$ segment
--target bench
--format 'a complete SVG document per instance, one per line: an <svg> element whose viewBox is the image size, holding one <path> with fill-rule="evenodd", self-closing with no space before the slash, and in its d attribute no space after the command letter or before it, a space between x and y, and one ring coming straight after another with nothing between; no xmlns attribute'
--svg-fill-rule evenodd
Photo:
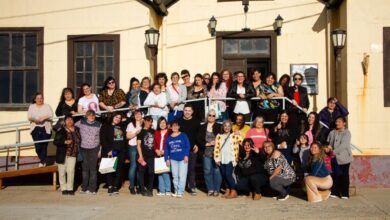
<svg viewBox="0 0 390 220"><path fill-rule="evenodd" d="M56 191L57 189L57 178L58 166L56 165L52 165L50 166L43 167L37 168L32 168L28 169L16 170L10 171L0 172L0 191L3 187L3 179L8 178L16 177L21 176L25 176L30 175L48 173L52 173L53 175L53 191Z"/></svg>

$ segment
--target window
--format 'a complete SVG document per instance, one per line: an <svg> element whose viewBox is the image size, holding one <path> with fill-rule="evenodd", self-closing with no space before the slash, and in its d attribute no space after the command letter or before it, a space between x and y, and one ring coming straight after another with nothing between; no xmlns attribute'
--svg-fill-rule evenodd
<svg viewBox="0 0 390 220"><path fill-rule="evenodd" d="M384 27L383 32L383 69L384 95L384 107L390 107L390 27Z"/></svg>
<svg viewBox="0 0 390 220"><path fill-rule="evenodd" d="M12 111L17 110L27 110L33 96L37 92L43 92L43 28L0 28L0 106L0 110L8 110Z"/></svg>
<svg viewBox="0 0 390 220"><path fill-rule="evenodd" d="M223 54L226 55L259 55L270 56L270 39L268 38L250 38L246 39L223 39Z"/></svg>
<svg viewBox="0 0 390 220"><path fill-rule="evenodd" d="M86 36L82 35L83 36L68 36L68 86L74 89L77 95L79 93L81 84L88 83L92 86L92 91L96 93L103 87L104 80L109 76L113 76L119 84L119 35L90 35Z"/></svg>

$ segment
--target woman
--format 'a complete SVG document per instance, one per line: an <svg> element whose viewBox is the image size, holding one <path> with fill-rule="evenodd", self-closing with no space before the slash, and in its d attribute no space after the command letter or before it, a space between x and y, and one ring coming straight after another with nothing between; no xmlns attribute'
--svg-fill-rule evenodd
<svg viewBox="0 0 390 220"><path fill-rule="evenodd" d="M256 93L251 83L247 82L246 79L244 72L240 71L239 71L235 73L237 80L233 82L229 89L227 96L236 99L236 102L231 106L233 110L233 112L235 116L240 113L244 115L245 117L245 121L248 122L250 121L250 99L256 95Z"/></svg>
<svg viewBox="0 0 390 220"><path fill-rule="evenodd" d="M137 156L137 135L141 132L142 128L143 119L142 116L142 112L139 110L135 110L133 114L130 119L130 123L127 126L126 133L126 137L128 141L128 156L130 161L130 165L129 169L128 176L130 183L129 189L131 194L134 195L136 194L135 188L136 184L135 177L136 179L136 174L137 162L136 164Z"/></svg>
<svg viewBox="0 0 390 220"><path fill-rule="evenodd" d="M211 75L211 83L207 85L209 86L207 87L208 93L208 97L212 99L222 99L226 98L227 92L227 88L225 83L222 83L221 77L219 73L215 72ZM219 110L220 114L219 121L223 121L227 119L228 119L228 114L226 110L226 104L224 100L215 100L210 102L212 106L216 106L217 110L215 111Z"/></svg>
<svg viewBox="0 0 390 220"><path fill-rule="evenodd" d="M244 139L245 138L247 133L250 129L250 126L246 124L245 123L245 118L243 114L239 113L236 117L235 122L232 127L232 132L233 130L234 134L239 135Z"/></svg>
<svg viewBox="0 0 390 220"><path fill-rule="evenodd" d="M155 83L156 82L160 85L161 89L162 90L160 91L165 93L166 91L168 79L166 74L165 72L162 72L158 73L155 79Z"/></svg>
<svg viewBox="0 0 390 220"><path fill-rule="evenodd" d="M318 141L320 141L324 138L321 138L320 133L320 128L319 117L317 113L315 112L310 112L305 123L305 127L304 132L308 137L308 143L310 146L313 142Z"/></svg>
<svg viewBox="0 0 390 220"><path fill-rule="evenodd" d="M188 100L204 98L207 97L207 86L203 85L203 78L201 74L196 74L194 78L194 82L187 93L188 94L187 98ZM198 119L202 122L204 121L205 107L205 102L206 101L202 100L201 101L197 101L191 102L192 105L196 111L194 111L194 117Z"/></svg>
<svg viewBox="0 0 390 220"><path fill-rule="evenodd" d="M114 194L119 194L119 190L122 185L121 175L125 157L126 151L126 138L125 131L122 124L122 114L119 112L115 112L111 118L109 119L107 123L103 125L100 131L100 140L102 148L101 153L102 157L117 157L117 164L115 172L109 173L106 174L108 189L108 193L110 196Z"/></svg>
<svg viewBox="0 0 390 220"><path fill-rule="evenodd" d="M233 74L228 70L230 69L223 69L220 74L222 78L222 81L225 85L227 89L228 91L233 81Z"/></svg>
<svg viewBox="0 0 390 220"><path fill-rule="evenodd" d="M149 77L144 77L141 81L140 85L139 102L139 106L144 106L144 101L145 101L147 97L150 92L151 86L151 81ZM146 108L142 108L141 110L144 115L146 115L148 111L148 109Z"/></svg>
<svg viewBox="0 0 390 220"><path fill-rule="evenodd" d="M256 92L256 97L258 97L259 96L260 86L262 83L261 74L260 70L256 69L254 69L251 73L250 77L252 85ZM258 100L253 100L251 106L252 109L251 109L254 114L255 112L256 114L257 110L259 102ZM259 115L253 114L253 118L257 117Z"/></svg>
<svg viewBox="0 0 390 220"><path fill-rule="evenodd" d="M96 120L96 113L92 110L88 110L85 115L85 118L83 118L74 125L79 128L81 137L81 141L80 150L82 157L82 182L81 189L80 193L85 194L96 194L97 188L97 163L98 157L100 150L100 133L101 123Z"/></svg>
<svg viewBox="0 0 390 220"><path fill-rule="evenodd" d="M223 198L237 198L237 191L235 190L236 182L234 176L233 170L237 163L238 159L239 146L242 142L242 138L240 135L232 134L232 125L231 121L227 120L222 123L222 134L218 134L216 137L214 153L214 157L215 163L219 166L223 181L226 187L225 195L224 193Z"/></svg>
<svg viewBox="0 0 390 220"><path fill-rule="evenodd" d="M203 76L203 81L204 79L203 84L208 87L211 82L210 79L211 77L209 73L204 73Z"/></svg>
<svg viewBox="0 0 390 220"><path fill-rule="evenodd" d="M336 198L334 197L341 196L342 199L349 199L349 186L350 182L349 177L349 172L350 164L353 160L351 148L351 135L350 131L346 127L346 117L338 116L335 121L336 128L330 132L327 140L330 146L333 150L340 170L341 170L341 175L337 176L333 176L334 178L333 180L334 184L332 190L331 197Z"/></svg>
<svg viewBox="0 0 390 220"><path fill-rule="evenodd" d="M154 131L152 128L153 120L151 116L144 116L143 126L141 132L137 136L137 142L138 164L138 175L139 179L138 180L139 184L140 192L142 196L146 196L153 197L154 170L154 160L155 156L154 149ZM145 180L149 180L145 191Z"/></svg>
<svg viewBox="0 0 390 220"><path fill-rule="evenodd" d="M216 137L221 131L221 127L216 121L216 112L213 110L209 110L207 117L207 122L200 127L197 138L197 144L203 152L203 168L205 183L206 183L207 193L208 196L213 196L218 197L222 180L219 168L213 159L214 155L214 149Z"/></svg>
<svg viewBox="0 0 390 220"><path fill-rule="evenodd" d="M278 119L277 118L279 112L280 102L277 100L271 98L279 97L283 97L284 95L283 89L280 85L280 84L276 82L276 75L273 73L271 73L267 75L266 79L265 84L261 84L258 88L257 94L261 99L259 102L258 108L256 113L254 114L259 115L263 115L265 121L270 122L274 122Z"/></svg>
<svg viewBox="0 0 390 220"><path fill-rule="evenodd" d="M114 78L110 76L105 81L103 85L105 85L104 86L99 95L99 105L102 110L105 110L109 112L113 112L116 109L123 107L126 103L126 99L124 91L121 89L119 89Z"/></svg>
<svg viewBox="0 0 390 220"><path fill-rule="evenodd" d="M282 111L279 118L278 122L274 124L273 132L272 137L271 135L273 141L277 147L277 149L281 151L286 159L290 165L293 159L292 154L292 149L297 135L296 132L296 128L292 127L290 123L289 122L289 116L286 111Z"/></svg>
<svg viewBox="0 0 390 220"><path fill-rule="evenodd" d="M52 128L51 119L53 116L53 112L51 108L48 104L44 104L44 99L42 93L36 93L33 98L32 104L28 107L28 119L30 122L30 132L32 136L34 142L37 141L48 140L51 136L51 130ZM39 167L43 167L46 166L47 149L48 141L43 143L38 143L34 144L36 153L40 160Z"/></svg>
<svg viewBox="0 0 390 220"><path fill-rule="evenodd" d="M238 179L236 187L237 191L242 191L249 194L249 198L252 198L253 200L257 200L261 199L261 188L266 186L267 182L264 167L265 157L264 153L259 150L259 148L256 148L251 138L245 138L240 146L239 157L238 163L236 168L236 172Z"/></svg>
<svg viewBox="0 0 390 220"><path fill-rule="evenodd" d="M291 120L295 127L299 128L299 130L302 130L304 126L307 116L307 112L310 105L310 103L308 97L307 89L306 88L302 86L303 81L303 77L302 74L298 73L294 73L293 77L294 85L288 88L287 93L285 94L288 98L292 100L293 107L292 108L290 112ZM298 109L298 105L299 106L303 109L302 110Z"/></svg>
<svg viewBox="0 0 390 220"><path fill-rule="evenodd" d="M180 84L179 83L179 75L177 72L173 72L171 76L172 85L168 86L166 94L167 94L167 100L169 105L170 111L168 115L168 121L169 123L173 121L174 120L181 118L183 114L184 102L187 98L187 90L185 86Z"/></svg>
<svg viewBox="0 0 390 220"><path fill-rule="evenodd" d="M330 189L332 186L333 182L329 171L326 167L325 162L325 153L323 148L319 142L313 142L310 147L310 156L309 163L311 168L309 174L304 179L308 200L310 202L320 202L328 199L330 194Z"/></svg>
<svg viewBox="0 0 390 220"><path fill-rule="evenodd" d="M157 128L157 120L161 117L167 118L168 116L168 112L166 94L161 92L161 88L160 84L155 83L152 87L153 91L149 93L144 103L145 106L149 106L148 115L151 115L154 121L153 128Z"/></svg>
<svg viewBox="0 0 390 220"><path fill-rule="evenodd" d="M81 136L78 128L74 126L74 121L71 115L66 115L64 119L64 124L63 128L58 131L55 136L54 143L57 147L56 152L56 162L58 166L59 179L62 195L74 195L74 189L73 191L74 182L75 168L77 156L81 141Z"/></svg>
<svg viewBox="0 0 390 220"><path fill-rule="evenodd" d="M129 110L132 111L133 111L139 107L139 100L140 86L139 81L137 78L133 77L130 80L130 85L128 93L126 95L126 100L129 106Z"/></svg>
<svg viewBox="0 0 390 220"><path fill-rule="evenodd" d="M283 74L280 78L278 82L279 82L280 85L283 89L284 94L287 94L289 88L290 82L291 80L289 75L287 74Z"/></svg>
<svg viewBox="0 0 390 220"><path fill-rule="evenodd" d="M168 124L166 118L162 117L161 116L158 120L157 125L157 129L154 133L154 149L156 158L159 158L164 157L164 151L167 137L170 135L170 131L168 128ZM158 185L159 191L157 195L158 196L171 196L171 183L170 176L169 172L164 173L158 174Z"/></svg>
<svg viewBox="0 0 390 220"><path fill-rule="evenodd" d="M172 134L168 136L164 150L164 158L168 167L171 167L172 177L173 175L173 181L175 192L172 196L178 198L182 198L184 194L188 168L188 161L190 150L190 145L189 140L186 134L179 131L180 127L178 120L171 123Z"/></svg>
<svg viewBox="0 0 390 220"><path fill-rule="evenodd" d="M295 181L296 175L294 171L289 164L286 159L281 152L275 149L275 145L270 141L267 141L263 143L263 148L266 155L267 159L264 166L265 169L268 173L270 175L269 180L271 188L279 193L278 197L273 197L278 200L283 201L287 200L289 197L287 189L291 184Z"/></svg>
<svg viewBox="0 0 390 220"><path fill-rule="evenodd" d="M77 114L77 103L74 98L74 94L72 89L70 88L64 88L61 95L60 102L57 107L55 113L57 117L67 115L72 115ZM54 124L53 130L57 131L63 127L64 123L64 119L60 118L55 125Z"/></svg>
<svg viewBox="0 0 390 220"><path fill-rule="evenodd" d="M335 98L334 97L330 97L327 101L327 107L323 108L319 113L319 119L323 124L324 125L321 130L321 137L323 138L320 142L325 142L331 130L332 131L335 127L335 122L336 118L341 117L346 117L349 113L347 109Z"/></svg>
<svg viewBox="0 0 390 220"><path fill-rule="evenodd" d="M257 116L253 122L252 126L253 126L246 134L246 138L250 138L254 143L255 148L262 150L263 142L265 141L269 141L271 140L269 137L270 134L268 129L264 127L264 118L260 116Z"/></svg>
<svg viewBox="0 0 390 220"><path fill-rule="evenodd" d="M83 83L80 88L80 94L78 100L78 113L82 114L87 112L89 110L93 110L95 113L100 111L99 106L99 101L97 97L93 92L92 94L91 86L87 83Z"/></svg>

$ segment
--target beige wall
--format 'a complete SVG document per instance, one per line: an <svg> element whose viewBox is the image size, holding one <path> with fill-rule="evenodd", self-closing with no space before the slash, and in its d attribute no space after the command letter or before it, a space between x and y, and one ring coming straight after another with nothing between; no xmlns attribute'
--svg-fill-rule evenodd
<svg viewBox="0 0 390 220"><path fill-rule="evenodd" d="M359 147L364 149L366 153L381 154L390 154L389 138L390 124L390 107L384 108L383 85L383 27L390 27L390 5L388 0L375 0L371 1L357 0L352 1L347 1L347 31L348 33L347 42L348 88L348 106L350 111L349 122L349 127L352 133L352 141ZM363 85L364 77L361 65L364 53L370 54L370 63L368 77L368 84L366 96L363 96Z"/></svg>

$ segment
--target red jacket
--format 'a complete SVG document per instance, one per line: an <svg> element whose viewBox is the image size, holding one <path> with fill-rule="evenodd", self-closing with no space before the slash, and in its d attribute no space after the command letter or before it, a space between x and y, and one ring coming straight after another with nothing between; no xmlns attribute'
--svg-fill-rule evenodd
<svg viewBox="0 0 390 220"><path fill-rule="evenodd" d="M160 150L161 134L159 130L156 130L154 134L154 147L155 155L157 156L156 150ZM164 134L163 141L164 145L163 143L163 148L161 149L164 149L166 144L167 143L165 143L168 136L169 136L171 132L168 128L168 131Z"/></svg>

